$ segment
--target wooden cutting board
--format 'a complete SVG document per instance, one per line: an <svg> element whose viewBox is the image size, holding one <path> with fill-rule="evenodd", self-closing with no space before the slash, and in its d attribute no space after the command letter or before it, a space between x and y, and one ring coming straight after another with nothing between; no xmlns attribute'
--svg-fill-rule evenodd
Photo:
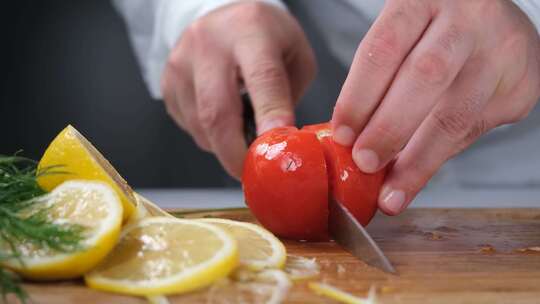
<svg viewBox="0 0 540 304"><path fill-rule="evenodd" d="M315 243L285 241L289 254L316 258L322 269L320 276L314 281L323 281L363 297L371 286L376 286L379 303L540 303L540 252L526 248L540 247L540 209L411 209L397 217L389 217L379 214L367 229L397 269L399 275L389 275L368 266L353 257L331 242ZM34 303L75 303L79 304L94 303L148 303L141 298L118 296L85 288L81 282L26 284ZM312 293L304 282L295 284L289 293L286 303L335 303ZM191 294L169 297L170 303L207 303L206 290ZM245 210L215 212L210 215L248 221L253 221L253 217Z"/></svg>

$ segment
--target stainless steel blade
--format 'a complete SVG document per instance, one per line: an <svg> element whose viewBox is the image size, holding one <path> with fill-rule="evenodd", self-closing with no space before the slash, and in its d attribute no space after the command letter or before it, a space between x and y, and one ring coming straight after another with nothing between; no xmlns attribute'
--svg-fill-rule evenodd
<svg viewBox="0 0 540 304"><path fill-rule="evenodd" d="M347 209L344 205L332 199L329 205L329 230L330 234L336 242L349 252L369 265L376 267L386 272L392 273L396 273L396 271L390 262L375 242L361 225Z"/></svg>

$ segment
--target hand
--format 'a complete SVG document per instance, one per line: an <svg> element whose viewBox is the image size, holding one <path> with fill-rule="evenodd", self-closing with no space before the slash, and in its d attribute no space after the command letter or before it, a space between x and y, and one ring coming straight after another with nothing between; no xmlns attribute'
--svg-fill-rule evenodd
<svg viewBox="0 0 540 304"><path fill-rule="evenodd" d="M467 147L488 130L503 124L516 122L524 118L536 103L540 95L540 48L539 35L524 13L509 0L440 0L436 1L418 0L387 1L379 17L358 47L350 71L337 101L332 121L335 142L352 147L354 161L362 171L369 173L377 171L394 160L379 197L379 208L390 216L400 213L447 160Z"/></svg>
<svg viewBox="0 0 540 304"><path fill-rule="evenodd" d="M244 84L252 100L257 128L259 134L269 129L294 123L294 102L298 100L315 75L316 69L313 53L300 27L290 14L280 8L257 2L242 2L220 8L197 20L184 32L169 57L162 80L162 90L167 110L177 124L191 135L199 147L215 154L229 174L238 178L241 173L243 160L246 152L246 144L243 138L242 107L239 91Z"/></svg>

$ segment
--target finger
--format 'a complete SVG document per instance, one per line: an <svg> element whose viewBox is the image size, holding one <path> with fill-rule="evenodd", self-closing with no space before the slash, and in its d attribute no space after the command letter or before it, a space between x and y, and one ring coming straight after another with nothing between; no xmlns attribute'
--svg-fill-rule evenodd
<svg viewBox="0 0 540 304"><path fill-rule="evenodd" d="M291 91L291 97L294 104L298 103L300 99L304 94L309 85L315 78L317 71L317 65L314 53L303 33L301 34L299 39L298 39L285 59Z"/></svg>
<svg viewBox="0 0 540 304"><path fill-rule="evenodd" d="M189 134L200 148L208 152L210 151L210 145L205 133L200 124L197 115L197 107L196 107L192 77L191 67L185 62L173 59L170 59L166 67L164 75L161 84L163 96L166 106L167 111L176 123Z"/></svg>
<svg viewBox="0 0 540 304"><path fill-rule="evenodd" d="M247 149L243 136L242 127L242 111L237 78L232 61L226 60L221 56L207 53L203 58L199 58L194 71L195 87L195 93L197 101L198 118L205 133L210 143L211 148L225 169L231 176L239 178L242 170L243 159Z"/></svg>
<svg viewBox="0 0 540 304"><path fill-rule="evenodd" d="M385 94L401 64L420 37L431 20L431 9L426 6L424 1L387 1L384 8L372 27L360 44L355 55L348 75L337 100L332 119L334 139L337 143L347 146L351 146L358 135L365 125Z"/></svg>
<svg viewBox="0 0 540 304"><path fill-rule="evenodd" d="M254 111L257 128L257 133L261 134L266 131L273 128L293 124L294 122L294 112L290 86L286 68L284 64L283 56L278 48L269 45L263 41L257 42L252 40L251 43L242 45L237 50L236 55L236 59L239 65L241 74L247 90L251 97Z"/></svg>
<svg viewBox="0 0 540 304"><path fill-rule="evenodd" d="M404 62L386 95L366 126L357 139L353 148L353 159L360 169L367 173L373 173L384 167L405 145L438 101L443 92L447 90L473 51L474 45L472 37L452 22L453 18L449 16L442 16L434 20L420 41Z"/></svg>
<svg viewBox="0 0 540 304"><path fill-rule="evenodd" d="M413 136L405 148L399 154L390 172L387 176L379 198L379 208L387 214L392 215L398 214L406 208L417 194L446 161L467 147L488 130L495 126L485 115L485 110L492 97L500 78L498 73L489 67L478 63L468 63L456 80L434 108Z"/></svg>
<svg viewBox="0 0 540 304"><path fill-rule="evenodd" d="M186 131L188 131L183 121L183 117L176 100L176 92L174 84L176 82L176 78L174 74L172 66L167 65L164 72L163 76L161 80L161 90L163 98L167 112L171 118L175 121L178 126Z"/></svg>

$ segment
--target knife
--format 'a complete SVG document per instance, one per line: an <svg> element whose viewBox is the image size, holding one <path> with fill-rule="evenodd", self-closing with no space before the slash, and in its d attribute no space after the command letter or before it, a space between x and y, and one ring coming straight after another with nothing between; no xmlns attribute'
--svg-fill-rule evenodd
<svg viewBox="0 0 540 304"><path fill-rule="evenodd" d="M245 90L242 90L241 95L242 102L243 106L243 130L244 138L248 147L250 146L257 136L256 131L256 124L255 120L253 107L249 96Z"/></svg>
<svg viewBox="0 0 540 304"><path fill-rule="evenodd" d="M347 209L344 205L332 199L329 204L329 219L328 226L331 237L342 247L356 257L368 264L389 273L396 273L395 269L372 238L362 226ZM244 138L248 147L256 137L256 131L253 108L249 96L244 89L241 93L241 97L243 105L243 118Z"/></svg>
<svg viewBox="0 0 540 304"><path fill-rule="evenodd" d="M369 265L380 269L386 272L395 274L396 271L390 262L376 243L362 226L344 205L333 199L329 201L329 214L328 229L331 237L342 247L353 255Z"/></svg>

